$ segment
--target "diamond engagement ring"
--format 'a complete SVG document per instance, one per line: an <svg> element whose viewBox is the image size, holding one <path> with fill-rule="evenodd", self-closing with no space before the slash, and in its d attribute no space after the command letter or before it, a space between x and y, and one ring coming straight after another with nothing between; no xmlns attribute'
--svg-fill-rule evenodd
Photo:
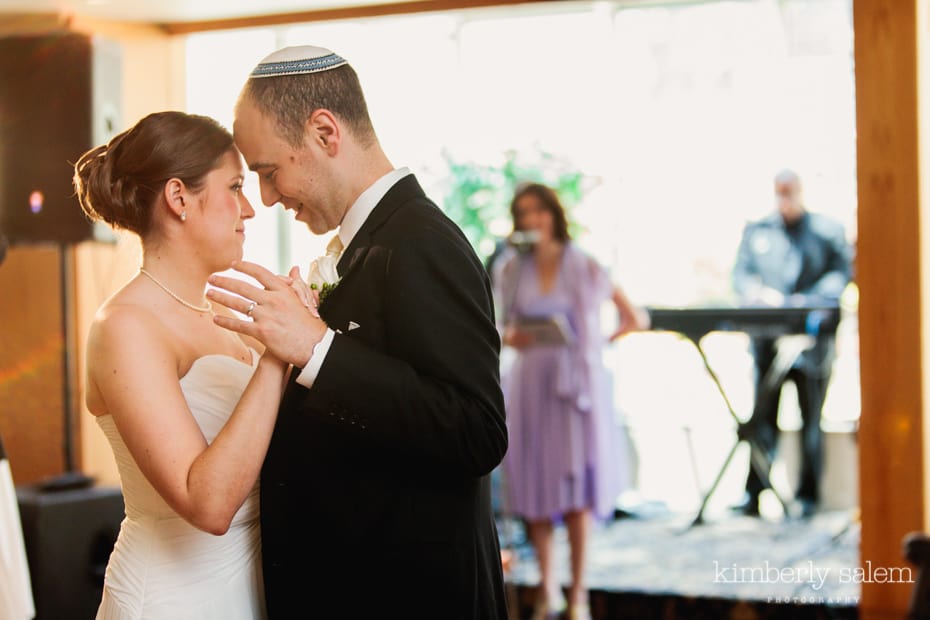
<svg viewBox="0 0 930 620"><path fill-rule="evenodd" d="M252 301L249 306L246 312L246 315L251 318L252 316L253 311L256 306L257 305L255 301Z"/></svg>

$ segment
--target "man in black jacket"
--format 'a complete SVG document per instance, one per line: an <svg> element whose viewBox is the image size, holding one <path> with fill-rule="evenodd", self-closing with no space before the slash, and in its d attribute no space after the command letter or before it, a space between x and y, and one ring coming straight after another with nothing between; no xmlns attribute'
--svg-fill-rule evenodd
<svg viewBox="0 0 930 620"><path fill-rule="evenodd" d="M744 230L733 275L734 287L744 303L751 305L786 306L813 306L836 305L851 277L852 252L840 223L824 215L809 212L803 207L800 178L794 171L784 170L775 176L776 212L762 220L748 224ZM820 499L819 485L823 461L823 439L820 427L821 411L832 368L835 347L834 333L818 333L813 347L803 352L794 363L785 378L793 381L797 389L802 419L802 435L800 481L796 495L803 515L811 514ZM776 357L776 341L771 338L753 338L752 345L756 368L756 400L750 426L759 442L771 457L777 440L777 418L781 385L762 386ZM759 477L751 467L746 482L747 502L740 507L746 514L759 515L758 498L763 486Z"/></svg>
<svg viewBox="0 0 930 620"><path fill-rule="evenodd" d="M233 134L249 168L259 174L263 204L280 204L318 235L338 229L327 253L312 266L311 280L322 294L318 318L269 272L245 262L239 269L261 281L266 290L220 278L218 284L247 298L229 306L250 316L251 322L217 318L218 324L258 338L275 354L294 365L261 477L263 562L268 612L271 618L506 618L498 540L490 504L489 474L506 452L507 437L499 378L499 346L487 273L459 229L426 196L409 170L393 168L377 141L356 74L342 58L326 49L306 47L280 49L256 66L238 102Z"/></svg>

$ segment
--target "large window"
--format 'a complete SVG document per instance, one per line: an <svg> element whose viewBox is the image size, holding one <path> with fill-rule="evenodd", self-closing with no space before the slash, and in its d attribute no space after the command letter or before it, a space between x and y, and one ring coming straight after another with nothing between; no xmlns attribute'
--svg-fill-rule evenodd
<svg viewBox="0 0 930 620"><path fill-rule="evenodd" d="M855 140L851 0L754 0L639 6L633 3L603 1L556 3L300 25L189 37L188 98L190 111L213 115L229 125L234 99L252 65L278 46L308 43L331 48L349 59L360 75L378 135L393 164L412 168L433 198L441 203L449 184L448 160L498 166L514 151L529 161L545 152L566 168L583 172L585 193L573 216L584 228L578 242L604 262L634 301L652 305L690 305L723 301L730 297L730 272L743 224L773 209L772 176L787 166L801 173L809 208L839 217L855 239ZM685 348L651 334L625 339L606 354L616 377L618 405L642 441L660 442L659 429L668 426L669 412L680 412L673 422L707 430L696 439L701 476L709 476L731 441L719 401ZM292 264L306 265L325 246L278 209L263 209L250 225L245 255L283 272ZM853 421L859 416L854 323L849 324L825 412L826 423ZM734 382L731 388L737 408L747 412L751 398L751 363L744 338L724 337L710 347ZM655 482L652 487L668 503L693 505L698 491L675 467L652 461L641 445L641 475ZM253 174L245 189L258 209L257 183ZM672 369L681 383L675 391L665 389ZM788 411L786 426L796 425Z"/></svg>

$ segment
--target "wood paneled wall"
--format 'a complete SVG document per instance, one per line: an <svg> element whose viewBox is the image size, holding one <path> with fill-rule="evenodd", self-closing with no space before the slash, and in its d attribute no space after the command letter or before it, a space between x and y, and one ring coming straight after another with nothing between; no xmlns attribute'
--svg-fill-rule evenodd
<svg viewBox="0 0 930 620"><path fill-rule="evenodd" d="M12 247L0 268L0 431L9 459L14 478L17 483L32 482L64 471L63 442L63 394L64 382L63 363L64 343L62 330L60 253L56 245Z"/></svg>

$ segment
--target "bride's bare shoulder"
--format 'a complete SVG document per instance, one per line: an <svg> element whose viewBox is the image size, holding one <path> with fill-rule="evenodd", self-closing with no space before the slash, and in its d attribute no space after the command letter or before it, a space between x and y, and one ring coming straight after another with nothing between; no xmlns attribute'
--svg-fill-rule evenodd
<svg viewBox="0 0 930 620"><path fill-rule="evenodd" d="M153 366L165 366L169 370L177 365L169 331L158 315L148 306L116 294L99 308L90 326L86 349L87 407L95 416L111 412L102 396L106 391L135 377L153 376Z"/></svg>
<svg viewBox="0 0 930 620"><path fill-rule="evenodd" d="M166 339L167 331L163 319L137 293L124 287L99 307L91 324L88 336L88 354L95 355L119 354L123 349L142 350L150 350Z"/></svg>

